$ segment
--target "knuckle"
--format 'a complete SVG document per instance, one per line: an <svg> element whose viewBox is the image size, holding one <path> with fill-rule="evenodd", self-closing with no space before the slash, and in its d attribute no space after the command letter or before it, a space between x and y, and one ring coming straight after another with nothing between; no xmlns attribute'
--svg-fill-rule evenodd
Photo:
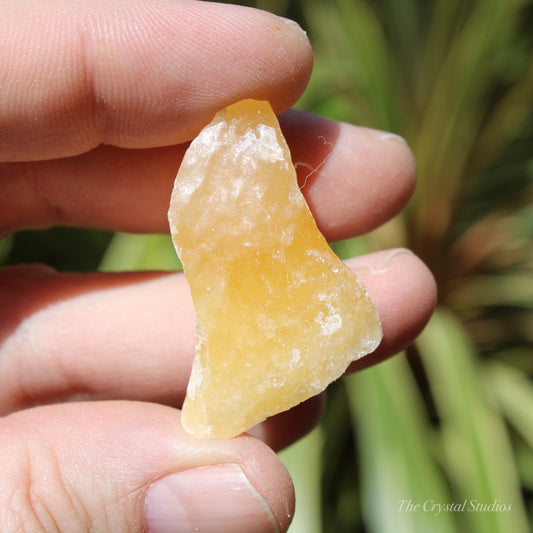
<svg viewBox="0 0 533 533"><path fill-rule="evenodd" d="M0 270L0 300L4 305L0 306L0 416L34 404L31 384L37 376L43 377L43 368L50 372L50 361L45 361L43 356L46 342L39 333L38 321L31 320L39 306L39 300L52 270L42 265L18 265L6 267ZM38 360L38 366L34 363Z"/></svg>
<svg viewBox="0 0 533 533"><path fill-rule="evenodd" d="M5 533L58 533L68 531L88 531L88 516L80 499L76 498L62 474L57 458L52 448L33 438L33 445L8 446L5 477L8 485L4 498L0 498L0 532Z"/></svg>
<svg viewBox="0 0 533 533"><path fill-rule="evenodd" d="M19 162L1 162L0 167L0 237L18 230L33 228L41 228L61 223L64 219L64 213L58 198L61 194L50 178L54 176L54 161L21 161Z"/></svg>
<svg viewBox="0 0 533 533"><path fill-rule="evenodd" d="M9 501L2 511L2 517L0 521L1 530L6 533L55 533L59 530L54 526L50 527L42 517L43 514L48 514L43 506L40 502L35 500L31 493L28 492L27 487L17 488L12 494Z"/></svg>

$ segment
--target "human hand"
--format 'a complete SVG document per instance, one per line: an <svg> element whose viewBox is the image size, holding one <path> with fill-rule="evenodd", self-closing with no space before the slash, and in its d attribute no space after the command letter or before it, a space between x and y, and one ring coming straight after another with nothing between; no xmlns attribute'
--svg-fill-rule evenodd
<svg viewBox="0 0 533 533"><path fill-rule="evenodd" d="M180 429L178 409L184 396L194 350L194 312L183 274L142 273L57 273L41 266L18 266L0 271L0 411L1 531L148 531L152 533L175 531L286 531L295 505L291 480L273 451L303 436L318 420L320 398L314 399L253 429L255 435L220 441L196 440ZM311 52L304 34L293 24L263 12L229 5L184 1L123 0L85 3L81 1L38 3L25 0L1 5L3 53L0 62L0 235L24 228L41 228L58 224L140 232L168 232L166 213L173 181L186 145L219 108L245 97L269 100L278 113L288 109L304 89L311 71ZM369 231L398 212L410 196L416 179L413 159L404 142L382 133L320 119L306 113L287 111L280 118L298 168L304 193L324 235L332 241ZM414 254L382 252L348 261L368 288L382 320L384 338L380 348L358 365L370 365L405 347L423 327L435 303L433 278ZM307 167L318 169L309 179Z"/></svg>

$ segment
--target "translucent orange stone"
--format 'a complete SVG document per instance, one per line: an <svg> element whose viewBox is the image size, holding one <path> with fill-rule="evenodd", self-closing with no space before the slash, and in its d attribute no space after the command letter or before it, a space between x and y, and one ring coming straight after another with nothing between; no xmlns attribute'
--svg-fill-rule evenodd
<svg viewBox="0 0 533 533"><path fill-rule="evenodd" d="M194 140L185 155L174 185L169 211L171 233L189 283L197 315L197 350L182 412L183 427L192 434L204 438L230 438L247 430L267 417L288 409L325 389L328 384L343 374L350 362L374 350L380 342L382 334L378 316L361 282L334 254L317 228L298 185L289 150L275 115L267 102L244 100L219 112Z"/></svg>

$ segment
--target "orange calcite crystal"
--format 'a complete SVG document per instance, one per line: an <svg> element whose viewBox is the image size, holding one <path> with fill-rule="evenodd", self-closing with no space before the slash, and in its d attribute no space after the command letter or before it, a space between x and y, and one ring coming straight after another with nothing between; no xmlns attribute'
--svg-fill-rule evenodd
<svg viewBox="0 0 533 533"><path fill-rule="evenodd" d="M230 438L247 430L267 417L288 409L325 389L328 384L343 374L350 362L374 350L382 337L379 319L363 285L332 251L317 228L298 185L288 147L269 103L245 99L220 111L191 144L185 155L175 182L169 212L171 233L189 283L197 315L197 350L182 413L182 424L190 434L205 438Z"/></svg>

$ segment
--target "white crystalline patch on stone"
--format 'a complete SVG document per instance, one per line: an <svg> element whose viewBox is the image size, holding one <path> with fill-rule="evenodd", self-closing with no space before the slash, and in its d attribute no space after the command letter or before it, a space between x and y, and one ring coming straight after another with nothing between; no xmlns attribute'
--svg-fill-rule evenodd
<svg viewBox="0 0 533 533"><path fill-rule="evenodd" d="M260 154L265 160L278 161L285 159L284 151L277 137L275 129L264 124L259 126L261 147Z"/></svg>
<svg viewBox="0 0 533 533"><path fill-rule="evenodd" d="M203 177L200 173L195 176L191 176L189 180L180 188L176 195L177 201L188 201L193 194L202 183Z"/></svg>
<svg viewBox="0 0 533 533"><path fill-rule="evenodd" d="M273 378L271 382L272 386L276 388L281 388L284 384L285 383L284 380L280 380L276 378Z"/></svg>
<svg viewBox="0 0 533 533"><path fill-rule="evenodd" d="M336 311L335 307L330 302L332 296L325 293L320 293L316 295L317 300L321 302L325 302L328 312L327 316L323 312L319 312L315 320L321 327L321 335L331 335L342 327L342 318Z"/></svg>
<svg viewBox="0 0 533 533"><path fill-rule="evenodd" d="M321 327L321 335L331 335L342 327L342 317L338 314L324 316L324 312L320 312L317 316L315 320Z"/></svg>
<svg viewBox="0 0 533 533"><path fill-rule="evenodd" d="M204 172L203 167L211 154L215 153L219 145L217 141L225 124L221 122L211 124L211 125L203 129L199 135L190 144L196 148L192 150L188 150L182 162L182 168L196 169L196 171L189 170L189 174L188 179L181 182L179 188L175 188L174 193L174 202L181 203L189 202L193 194L202 184L204 180ZM202 157L197 157L200 152Z"/></svg>
<svg viewBox="0 0 533 533"><path fill-rule="evenodd" d="M225 127L225 123L221 120L217 121L210 124L210 125L204 128L196 138L192 141L190 146L193 147L193 150L188 150L186 155L187 157L187 161L193 164L201 158L202 159L212 153L214 153L219 149L220 145L219 138L220 140L221 132Z"/></svg>
<svg viewBox="0 0 533 533"><path fill-rule="evenodd" d="M200 362L198 358L194 358L193 361L191 374L187 389L187 394L192 398L196 397L196 392L198 388L201 384L203 377L202 367Z"/></svg>
<svg viewBox="0 0 533 533"><path fill-rule="evenodd" d="M325 263L325 259L324 258L318 250L314 249L310 249L305 251L305 255L306 255L313 258L316 262L321 263Z"/></svg>
<svg viewBox="0 0 533 533"><path fill-rule="evenodd" d="M258 157L266 162L284 161L284 152L277 137L275 129L262 123L254 130L247 130L235 147L234 146L236 156L247 157Z"/></svg>
<svg viewBox="0 0 533 533"><path fill-rule="evenodd" d="M291 357L289 361L289 368L292 369L300 362L301 358L301 351L296 348L295 347L292 351Z"/></svg>

